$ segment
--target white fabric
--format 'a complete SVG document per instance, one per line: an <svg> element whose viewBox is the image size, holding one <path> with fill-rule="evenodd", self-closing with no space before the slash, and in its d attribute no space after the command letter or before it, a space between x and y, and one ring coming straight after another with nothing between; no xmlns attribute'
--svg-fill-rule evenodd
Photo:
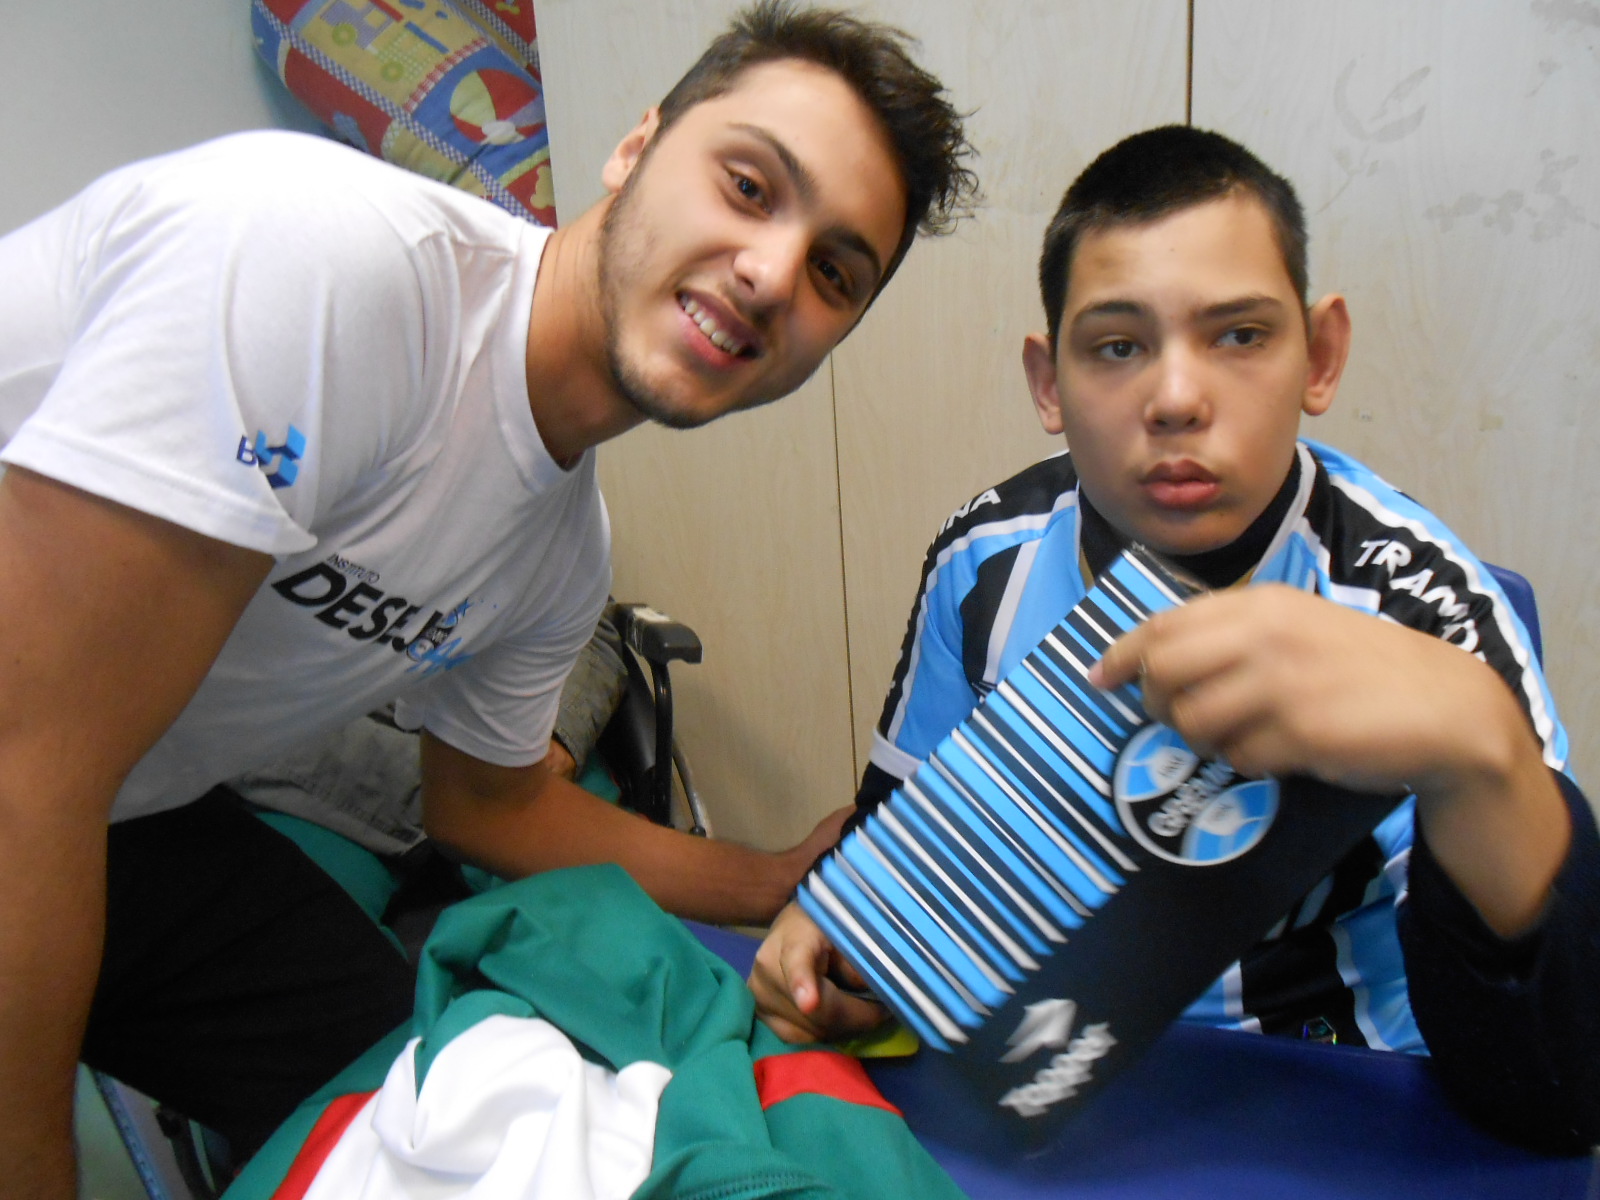
<svg viewBox="0 0 1600 1200"><path fill-rule="evenodd" d="M533 424L526 387L526 337L538 264L548 234L479 200L316 137L253 132L114 171L71 202L0 241L0 458L218 538L279 556L193 702L129 777L113 813L119 818L181 804L283 750L399 696L402 718L487 761L515 767L543 756L566 671L592 631L609 587L608 530L590 453L565 472L550 459ZM269 475L282 475L291 426L305 439L290 486L272 487Z"/></svg>
<svg viewBox="0 0 1600 1200"><path fill-rule="evenodd" d="M649 1175L659 1099L673 1073L655 1062L636 1062L615 1073L583 1059L566 1035L546 1021L496 1015L479 1022L446 1045L433 1060L419 1092L415 1079L415 1038L398 1057L383 1086L353 1120L320 1169L304 1200L625 1200Z"/></svg>

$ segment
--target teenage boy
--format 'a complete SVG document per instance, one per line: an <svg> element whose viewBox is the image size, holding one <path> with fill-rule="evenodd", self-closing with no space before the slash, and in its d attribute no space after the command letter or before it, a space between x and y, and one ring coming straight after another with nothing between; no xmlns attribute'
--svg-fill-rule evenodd
<svg viewBox="0 0 1600 1200"><path fill-rule="evenodd" d="M932 545L857 804L868 811L892 791L1076 602L1120 550L1135 540L1167 555L1215 591L1128 633L1095 667L1095 681L1108 688L1138 677L1152 715L1175 726L1198 752L1222 756L1249 774L1307 773L1356 788L1413 794L1188 1011L1187 1018L1216 1025L1434 1054L1443 1075L1476 1113L1531 1141L1577 1149L1600 1136L1600 851L1590 810L1566 770L1566 739L1524 631L1481 563L1431 514L1344 454L1297 438L1298 419L1332 404L1350 343L1350 316L1337 294L1307 307L1304 216L1290 186L1241 147L1213 133L1175 126L1134 135L1102 155L1072 184L1047 232L1039 271L1048 331L1026 338L1023 364L1042 425L1071 448L986 492L949 522ZM882 1019L882 1009L835 985L858 981L796 905L788 907L760 951L751 982L766 1019L791 1039L858 1031Z"/></svg>
<svg viewBox="0 0 1600 1200"><path fill-rule="evenodd" d="M602 170L609 197L557 233L533 228L476 199L320 139L247 134L115 171L64 206L0 242L0 459L0 914L0 1173L12 1195L70 1196L72 1074L86 1028L85 1056L250 1146L313 1087L411 1011L406 973L361 951L365 920L300 861L208 788L307 736L402 696L402 716L424 729L425 821L435 839L502 875L601 860L620 861L666 908L709 916L772 907L774 857L649 827L556 778L542 766L562 678L594 629L609 583L608 538L592 448L645 420L689 428L792 392L859 320L921 229L942 230L973 193L960 119L895 31L839 13L764 0L743 15L618 146Z"/></svg>

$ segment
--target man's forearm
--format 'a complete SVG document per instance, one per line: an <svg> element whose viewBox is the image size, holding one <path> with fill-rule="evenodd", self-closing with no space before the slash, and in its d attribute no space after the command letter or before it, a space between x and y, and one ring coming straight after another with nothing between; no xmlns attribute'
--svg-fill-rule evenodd
<svg viewBox="0 0 1600 1200"><path fill-rule="evenodd" d="M763 924L770 920L788 899L810 862L810 851L798 849L773 854L730 842L701 838L660 826L618 808L541 769L537 786L471 795L448 783L436 764L431 770L425 765L424 802L429 835L472 863L510 879L563 867L608 862L620 864L651 897L666 910L682 917L724 924ZM455 794L440 794L445 786Z"/></svg>

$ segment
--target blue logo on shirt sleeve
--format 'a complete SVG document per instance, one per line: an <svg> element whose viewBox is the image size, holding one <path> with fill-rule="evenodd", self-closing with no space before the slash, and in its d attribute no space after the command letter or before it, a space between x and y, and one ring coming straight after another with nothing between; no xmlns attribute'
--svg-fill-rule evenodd
<svg viewBox="0 0 1600 1200"><path fill-rule="evenodd" d="M278 445L270 445L265 432L257 431L253 446L247 437L241 437L236 457L238 461L247 465L257 465L266 473L269 484L274 489L291 487L297 478L300 462L306 452L307 438L294 425L290 424L283 443Z"/></svg>

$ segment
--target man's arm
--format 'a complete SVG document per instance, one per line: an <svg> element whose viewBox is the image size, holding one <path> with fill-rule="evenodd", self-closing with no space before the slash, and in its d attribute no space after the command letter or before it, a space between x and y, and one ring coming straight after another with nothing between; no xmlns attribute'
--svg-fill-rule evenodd
<svg viewBox="0 0 1600 1200"><path fill-rule="evenodd" d="M0 479L0 1171L12 1196L66 1198L74 1195L71 1126L75 1064L96 977L103 930L105 832L109 807L124 777L190 699L272 561L14 467Z"/></svg>
<svg viewBox="0 0 1600 1200"><path fill-rule="evenodd" d="M467 861L511 879L562 867L607 862L619 863L660 906L678 916L716 923L766 923L780 910L816 857L835 842L848 808L831 813L799 846L773 854L729 842L697 837L654 824L613 806L555 775L541 763L515 769L485 763L424 732L422 758L424 821L429 836Z"/></svg>
<svg viewBox="0 0 1600 1200"><path fill-rule="evenodd" d="M1254 775L1304 773L1360 790L1416 793L1419 824L1440 866L1499 937L1514 937L1536 923L1571 839L1569 815L1536 736L1506 682L1482 661L1440 640L1291 588L1269 585L1206 596L1153 618L1112 645L1090 678L1108 688L1140 677L1149 713L1177 728L1198 752L1221 754L1239 771Z"/></svg>

